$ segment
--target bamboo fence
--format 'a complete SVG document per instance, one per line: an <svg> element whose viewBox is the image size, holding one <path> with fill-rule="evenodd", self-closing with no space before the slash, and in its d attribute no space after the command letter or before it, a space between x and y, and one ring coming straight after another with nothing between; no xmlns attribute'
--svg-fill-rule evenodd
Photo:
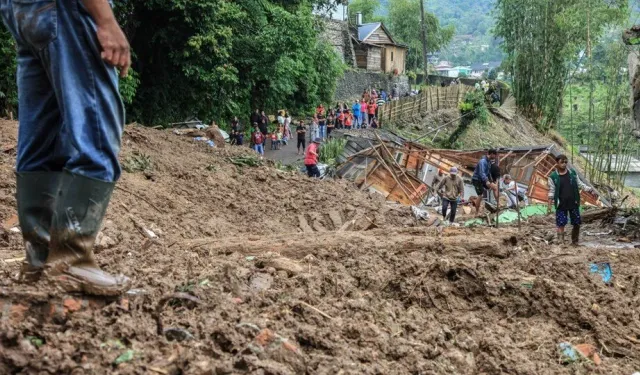
<svg viewBox="0 0 640 375"><path fill-rule="evenodd" d="M402 98L398 100L388 102L378 108L378 117L380 124L387 124L396 122L400 120L409 120L414 119L419 120L422 114L432 112L443 109L457 108L459 103L463 100L465 94L475 89L473 87L461 85L443 87L437 86L430 86L422 89L421 93L415 96L411 97Z"/></svg>

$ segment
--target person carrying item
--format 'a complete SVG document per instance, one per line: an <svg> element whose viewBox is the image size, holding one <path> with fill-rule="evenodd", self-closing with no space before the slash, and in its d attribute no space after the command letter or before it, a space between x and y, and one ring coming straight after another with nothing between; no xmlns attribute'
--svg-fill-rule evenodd
<svg viewBox="0 0 640 375"><path fill-rule="evenodd" d="M572 245L577 246L579 241L579 237L581 224L580 207L580 191L586 191L598 197L593 188L589 187L580 180L575 170L567 168L568 162L568 158L563 154L556 156L556 170L552 172L548 180L549 191L548 194L548 214L550 214L553 206L556 208L556 218L557 238L561 245L564 244L565 236L565 227L569 222L569 218L572 226L571 239Z"/></svg>
<svg viewBox="0 0 640 375"><path fill-rule="evenodd" d="M452 167L449 172L449 176L445 177L436 185L435 189L436 193L441 194L443 204L442 209L443 220L446 218L448 207L451 206L451 211L449 219L450 223L454 223L458 204L464 197L464 186L462 178L458 174L458 170L456 167Z"/></svg>
<svg viewBox="0 0 640 375"><path fill-rule="evenodd" d="M314 139L309 146L305 155L304 163L306 167L307 171L309 177L319 178L320 174L319 170L317 166L319 153L319 146L322 141L319 137Z"/></svg>
<svg viewBox="0 0 640 375"><path fill-rule="evenodd" d="M489 190L494 192L494 196L498 199L497 184L491 182L491 163L497 160L497 151L494 149L490 149L486 156L482 157L476 166L472 178L472 182L477 194L481 199L478 200L476 204L476 215L479 215L482 204L485 191Z"/></svg>
<svg viewBox="0 0 640 375"><path fill-rule="evenodd" d="M0 3L3 22L15 40L17 55L17 78L19 121L16 166L16 197L19 222L25 246L26 258L20 273L21 280L36 282L43 276L66 292L78 292L96 295L115 296L127 292L132 281L124 275L113 275L101 269L94 256L94 244L116 184L122 174L118 159L125 119L125 112L119 91L118 68L120 77L126 77L131 63L130 46L107 1L71 0L45 1L4 1Z"/></svg>

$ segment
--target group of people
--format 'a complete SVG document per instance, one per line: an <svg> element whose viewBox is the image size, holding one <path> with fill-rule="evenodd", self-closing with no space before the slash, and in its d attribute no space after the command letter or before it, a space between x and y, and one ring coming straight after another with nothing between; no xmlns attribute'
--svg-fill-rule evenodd
<svg viewBox="0 0 640 375"><path fill-rule="evenodd" d="M580 207L580 191L585 191L597 196L595 190L582 182L574 169L567 168L568 158L561 154L556 157L556 168L548 178L549 191L548 196L548 215L555 207L557 239L560 244L565 244L565 228L570 222L572 226L571 242L574 246L578 244L581 224ZM468 201L475 206L476 216L480 215L481 208L484 204L484 197L487 193L492 194L497 202L501 191L507 197L507 208L514 208L522 202L528 206L528 201L525 191L519 187L510 175L504 174L500 185L500 171L497 150L491 149L476 165L471 181L477 195L469 197ZM442 215L445 220L450 207L449 219L450 223L454 223L458 204L464 200L464 184L455 166L449 170L449 175L442 178L435 186L435 191L442 197Z"/></svg>

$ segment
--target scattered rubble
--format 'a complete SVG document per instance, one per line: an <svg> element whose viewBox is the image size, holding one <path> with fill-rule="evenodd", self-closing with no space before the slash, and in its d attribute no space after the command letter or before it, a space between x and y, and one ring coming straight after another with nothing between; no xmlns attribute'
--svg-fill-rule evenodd
<svg viewBox="0 0 640 375"><path fill-rule="evenodd" d="M520 232L514 227L495 228L429 227L427 221L415 219L410 206L388 203L384 198L358 189L348 181L312 180L296 172L281 172L266 163L254 166L235 164L229 161L253 155L243 148L211 148L165 131L127 126L122 158L137 150L151 157L156 180L148 179L143 172L125 173L109 207L102 234L113 240L96 255L97 262L108 271L119 271L132 277L134 290L116 301L96 300L61 295L44 285L30 286L15 282L20 263L0 262L0 373L87 373L230 374L234 373L309 374L357 373L408 374L542 373L569 374L588 372L629 375L640 368L640 305L636 294L640 283L640 254L632 249L599 246L574 249L552 245L553 223L532 221ZM0 223L15 215L13 156L0 154ZM588 360L564 364L559 361L558 342L590 344L584 355ZM8 232L0 248L0 259L24 257L20 234ZM590 264L608 262L616 274L609 285L590 272ZM0 122L4 142L15 142L16 123ZM585 231L606 232L599 222L586 225ZM159 243L145 247L151 233ZM594 353L602 360L597 366Z"/></svg>

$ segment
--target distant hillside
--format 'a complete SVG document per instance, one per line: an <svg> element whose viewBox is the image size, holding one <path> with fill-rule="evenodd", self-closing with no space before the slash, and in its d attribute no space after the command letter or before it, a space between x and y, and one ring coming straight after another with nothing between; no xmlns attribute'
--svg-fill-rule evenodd
<svg viewBox="0 0 640 375"><path fill-rule="evenodd" d="M427 11L434 13L438 18L443 26L451 24L455 25L457 36L446 51L441 51L441 58L455 62L453 63L466 65L476 63L491 61L502 60L503 54L499 47L499 42L494 39L491 32L494 22L493 17L491 13L496 0L424 0ZM385 16L388 12L388 5L391 0L380 0L379 14Z"/></svg>

